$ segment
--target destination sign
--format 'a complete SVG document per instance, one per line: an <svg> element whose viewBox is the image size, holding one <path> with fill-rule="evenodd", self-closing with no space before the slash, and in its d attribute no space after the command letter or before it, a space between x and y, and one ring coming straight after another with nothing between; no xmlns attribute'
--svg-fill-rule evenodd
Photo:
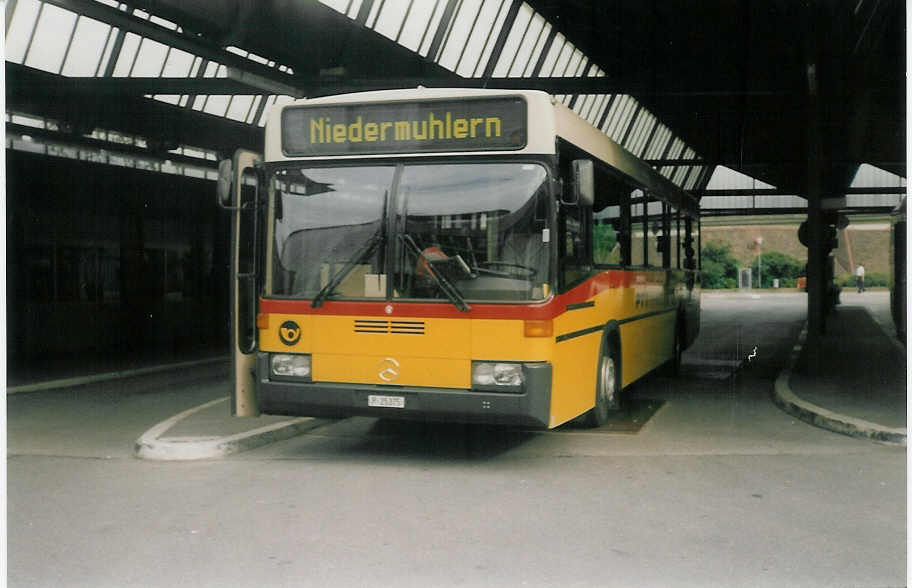
<svg viewBox="0 0 912 588"><path fill-rule="evenodd" d="M525 101L520 97L497 98L301 106L285 108L282 117L282 147L287 156L312 156L426 152L523 149L527 140L527 110Z"/></svg>

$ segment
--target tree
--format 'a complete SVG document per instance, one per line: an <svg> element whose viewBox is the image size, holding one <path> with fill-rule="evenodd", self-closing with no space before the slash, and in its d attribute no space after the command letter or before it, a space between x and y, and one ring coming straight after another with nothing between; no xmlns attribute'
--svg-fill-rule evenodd
<svg viewBox="0 0 912 588"><path fill-rule="evenodd" d="M703 245L702 254L702 284L704 288L737 288L737 271L738 264L731 251L731 246L720 242L708 242Z"/></svg>
<svg viewBox="0 0 912 588"><path fill-rule="evenodd" d="M754 258L752 265L752 272L759 288L764 284L771 287L773 279L779 279L781 287L796 287L797 279L803 268L803 263L795 258L777 251L768 251L759 256ZM758 270L763 271L760 276ZM762 285L760 279L762 277Z"/></svg>

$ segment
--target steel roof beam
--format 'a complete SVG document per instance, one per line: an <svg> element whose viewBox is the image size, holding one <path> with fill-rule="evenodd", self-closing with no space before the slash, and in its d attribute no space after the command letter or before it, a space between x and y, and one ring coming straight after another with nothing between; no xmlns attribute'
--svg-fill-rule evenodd
<svg viewBox="0 0 912 588"><path fill-rule="evenodd" d="M78 84L105 93L123 93L136 95L157 94L189 94L194 95L217 94L262 94L265 88L269 93L297 96L316 96L340 93L398 88L433 87L482 88L509 90L541 90L554 94L645 94L642 90L619 84L603 77L569 78L559 77L537 78L498 78L424 77L373 78L344 79L316 76L296 78L293 85L280 81L274 83L239 69L234 77L234 70L229 69L229 78L141 77L102 78L98 77L67 77L68 83ZM7 66L22 67L8 62ZM738 92L730 92L733 97Z"/></svg>
<svg viewBox="0 0 912 588"><path fill-rule="evenodd" d="M777 188L760 188L754 189L748 188L746 189L709 189L699 192L700 196L704 198L735 196L759 196L782 195L791 195L801 197L805 197L800 194ZM887 194L904 195L907 191L907 187L851 187L840 190L839 196L848 195L876 195Z"/></svg>
<svg viewBox="0 0 912 588"><path fill-rule="evenodd" d="M49 4L108 24L121 29L221 64L253 73L275 82L295 87L295 76L258 63L226 51L214 43L208 42L201 37L188 35L169 30L152 22L141 19L93 0L44 0ZM163 78L149 78L154 81ZM146 93L164 93L158 91ZM112 61L117 59L114 55Z"/></svg>
<svg viewBox="0 0 912 588"><path fill-rule="evenodd" d="M6 106L9 111L44 117L74 129L77 134L87 133L97 127L139 136L156 143L163 142L200 147L227 153L233 152L235 148L261 149L265 131L259 127L137 96L99 93L89 84L84 84L67 77L60 76L7 62L6 67Z"/></svg>
<svg viewBox="0 0 912 588"><path fill-rule="evenodd" d="M28 136L79 148L103 150L113 154L120 153L155 159L162 159L184 164L204 167L215 168L219 162L210 160L172 153L168 150L154 146L146 148L59 131L53 131L45 129L11 123L6 123L6 134L8 139L18 136Z"/></svg>

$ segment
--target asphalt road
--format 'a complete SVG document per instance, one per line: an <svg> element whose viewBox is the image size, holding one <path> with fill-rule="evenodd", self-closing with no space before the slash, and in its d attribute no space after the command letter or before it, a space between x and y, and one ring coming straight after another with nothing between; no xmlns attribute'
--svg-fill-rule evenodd
<svg viewBox="0 0 912 588"><path fill-rule="evenodd" d="M813 428L776 409L768 396L804 319L805 295L704 296L701 338L686 354L682 378L650 377L630 390L631 405L659 407L654 414L635 412L643 427L615 425L592 431L570 425L551 432L394 422L360 418L330 421L303 436L223 459L192 462L149 462L133 458L133 443L145 430L173 414L225 394L225 383L214 374L168 374L71 390L8 397L8 581L10 586L763 586L888 587L906 584L906 451Z"/></svg>

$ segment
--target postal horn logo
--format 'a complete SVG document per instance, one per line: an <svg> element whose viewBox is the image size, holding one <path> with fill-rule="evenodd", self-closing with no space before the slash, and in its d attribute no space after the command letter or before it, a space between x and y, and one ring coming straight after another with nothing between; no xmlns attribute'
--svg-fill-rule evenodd
<svg viewBox="0 0 912 588"><path fill-rule="evenodd" d="M301 335L301 331L299 326L296 322L288 320L282 323L279 329L279 335L280 339L285 345L292 346L296 344L299 340Z"/></svg>

